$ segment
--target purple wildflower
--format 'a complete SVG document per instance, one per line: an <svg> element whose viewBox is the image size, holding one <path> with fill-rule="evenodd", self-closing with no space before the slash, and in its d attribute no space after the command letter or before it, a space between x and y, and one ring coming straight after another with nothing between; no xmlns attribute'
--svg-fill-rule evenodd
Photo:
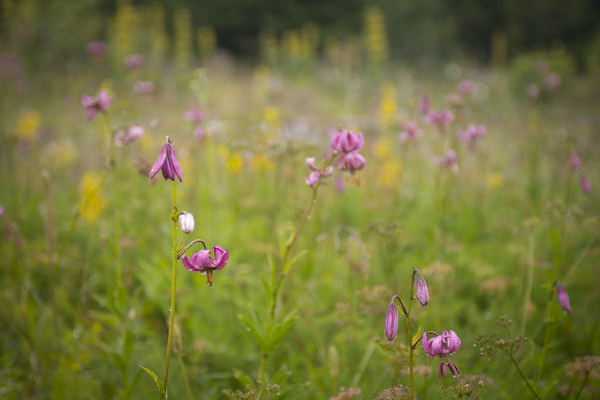
<svg viewBox="0 0 600 400"><path fill-rule="evenodd" d="M438 126L443 133L446 129L450 122L454 121L454 116L452 112L447 109L442 110L444 111L439 112L431 111L427 114L425 118L425 122L429 124L433 124Z"/></svg>
<svg viewBox="0 0 600 400"><path fill-rule="evenodd" d="M401 132L399 138L402 142L409 141L413 142L417 139L423 135L423 131L418 128L417 121L413 120L405 123Z"/></svg>
<svg viewBox="0 0 600 400"><path fill-rule="evenodd" d="M544 78L544 85L545 85L547 89L552 90L559 87L562 83L562 79L559 73L551 73Z"/></svg>
<svg viewBox="0 0 600 400"><path fill-rule="evenodd" d="M527 96L531 99L534 100L539 96L540 92L540 90L538 86L532 83L527 86L526 91Z"/></svg>
<svg viewBox="0 0 600 400"><path fill-rule="evenodd" d="M221 270L227 265L229 258L229 250L217 245L214 245L212 250L213 256L211 257L211 250L201 250L190 257L186 256L182 257L182 264L188 271L195 272L199 272L207 275L207 283L212 286L213 282L214 284L213 275L214 270Z"/></svg>
<svg viewBox="0 0 600 400"><path fill-rule="evenodd" d="M99 112L106 112L111 104L114 100L114 98L109 96L106 90L102 90L96 98L90 97L92 96L82 95L81 100L82 104L88 112L87 119L92 121Z"/></svg>
<svg viewBox="0 0 600 400"><path fill-rule="evenodd" d="M151 94L155 91L155 86L153 82L149 81L136 81L134 85L134 92L141 95L146 95Z"/></svg>
<svg viewBox="0 0 600 400"><path fill-rule="evenodd" d="M429 300L429 296L428 289L426 283L426 282L419 272L417 271L418 276L415 283L416 287L416 297L421 306L425 306L428 304Z"/></svg>
<svg viewBox="0 0 600 400"><path fill-rule="evenodd" d="M427 95L424 95L421 100L420 105L420 112L424 115L428 115L430 111L430 103L429 99Z"/></svg>
<svg viewBox="0 0 600 400"><path fill-rule="evenodd" d="M333 171L333 167L329 166L323 169L317 167L315 161L315 157L309 157L311 158L306 158L305 163L306 165L311 171L309 175L305 180L306 184L310 186L310 187L314 187L323 177L327 177L332 175Z"/></svg>
<svg viewBox="0 0 600 400"><path fill-rule="evenodd" d="M556 281L557 298L561 307L565 312L566 313L570 313L571 309L569 297L567 292L564 287L559 283L561 282Z"/></svg>
<svg viewBox="0 0 600 400"><path fill-rule="evenodd" d="M117 146L121 147L126 145L137 140L144 134L144 130L141 126L132 125L125 129L119 130L115 136L115 142Z"/></svg>
<svg viewBox="0 0 600 400"><path fill-rule="evenodd" d="M457 174L459 171L456 154L453 150L448 150L448 151L445 156L439 157L441 156L438 156L437 161L438 166L441 168L450 169L453 173Z"/></svg>
<svg viewBox="0 0 600 400"><path fill-rule="evenodd" d="M0 216L3 215L4 211L4 207L0 205Z"/></svg>
<svg viewBox="0 0 600 400"><path fill-rule="evenodd" d="M193 107L186 111L186 112L184 116L185 119L190 122L198 124L199 123L203 121L204 115L202 111L196 107Z"/></svg>
<svg viewBox="0 0 600 400"><path fill-rule="evenodd" d="M458 86L459 90L462 94L466 96L471 96L469 95L473 94L476 89L476 84L474 81L468 80L462 80L459 84Z"/></svg>
<svg viewBox="0 0 600 400"><path fill-rule="evenodd" d="M458 336L454 331L450 330L451 331L444 331L441 336L434 332L425 332L421 339L423 350L433 358L438 357L442 359L439 369L439 377L442 378L446 376L446 367L448 368L454 377L460 375L460 372L455 363L448 359L448 356L454 354L460 347L462 342ZM436 336L430 339L428 337L429 334L435 334Z"/></svg>
<svg viewBox="0 0 600 400"><path fill-rule="evenodd" d="M589 194L591 191L591 185L588 179L582 174L580 180L581 187L582 191L586 194Z"/></svg>
<svg viewBox="0 0 600 400"><path fill-rule="evenodd" d="M88 54L89 54L94 57L98 57L102 55L106 52L106 46L103 42L99 41L95 41L88 44L87 49Z"/></svg>
<svg viewBox="0 0 600 400"><path fill-rule="evenodd" d="M387 310L384 324L384 328L385 334L388 340L391 341L396 337L398 330L398 311L397 307L394 302L395 295L390 302Z"/></svg>
<svg viewBox="0 0 600 400"><path fill-rule="evenodd" d="M193 135L197 140L202 141L206 136L206 132L202 127L198 126L194 131Z"/></svg>
<svg viewBox="0 0 600 400"><path fill-rule="evenodd" d="M354 151L349 153L343 154L339 157L338 164L340 170L344 171L348 171L352 174L359 170L363 169L366 163L365 159L358 151Z"/></svg>
<svg viewBox="0 0 600 400"><path fill-rule="evenodd" d="M166 138L166 143L162 147L159 155L149 174L151 180L160 170L165 180L169 179L175 181L176 176L182 183L182 171L176 156L174 148L168 135Z"/></svg>
<svg viewBox="0 0 600 400"><path fill-rule="evenodd" d="M133 54L131 55L130 55L126 58L125 63L126 67L130 69L135 69L139 68L143 66L145 62L145 59L143 55L139 54Z"/></svg>
<svg viewBox="0 0 600 400"><path fill-rule="evenodd" d="M485 136L487 132L487 129L485 125L478 125L470 124L466 130L458 129L458 136L461 141L465 142L470 144L471 148L475 148L476 142Z"/></svg>
<svg viewBox="0 0 600 400"><path fill-rule="evenodd" d="M573 151L570 158L571 166L572 167L574 171L578 171L581 166L581 161L578 155L575 151Z"/></svg>
<svg viewBox="0 0 600 400"><path fill-rule="evenodd" d="M341 153L348 153L358 151L363 147L364 141L362 132L356 133L350 130L341 130L336 134L335 134L331 141L331 148L335 151Z"/></svg>

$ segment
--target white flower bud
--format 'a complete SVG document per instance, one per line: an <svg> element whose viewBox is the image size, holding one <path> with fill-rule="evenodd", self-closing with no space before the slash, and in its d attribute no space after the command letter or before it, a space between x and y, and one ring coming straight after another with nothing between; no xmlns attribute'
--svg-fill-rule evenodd
<svg viewBox="0 0 600 400"><path fill-rule="evenodd" d="M179 216L179 218L178 218L181 229L184 233L190 233L194 230L194 226L195 226L193 214L192 214L188 212L182 212Z"/></svg>

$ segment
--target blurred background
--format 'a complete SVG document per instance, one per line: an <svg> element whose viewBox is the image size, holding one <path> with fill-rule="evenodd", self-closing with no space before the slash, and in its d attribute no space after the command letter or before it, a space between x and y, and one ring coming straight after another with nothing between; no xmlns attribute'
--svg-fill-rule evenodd
<svg viewBox="0 0 600 400"><path fill-rule="evenodd" d="M513 355L543 399L600 399L600 214L600 111L600 6L597 0L559 1L393 0L234 0L208 1L0 0L0 382L0 399L145 399L158 397L153 382L140 365L163 375L170 288L170 184L147 176L168 134L172 138L185 180L177 185L178 207L196 215L196 231L178 240L200 237L231 250L229 266L215 273L215 285L178 265L176 328L169 391L172 399L406 399L407 349L403 320L395 342L384 338L384 317L392 294L408 295L412 267L420 268L432 298L426 308L414 303L414 332L455 330L464 344L452 358L464 373L461 379L437 379L438 364L417 347L415 387L419 399L523 399L528 389L502 348L486 347L497 334L516 346ZM341 127L363 132L365 167L352 175L338 169L322 184L315 208L292 252L299 257L282 286L275 323L268 325L270 267L310 204L307 156L322 164L333 136ZM83 106L81 98L102 92L115 101L101 110ZM558 279L570 295L572 312L566 315L553 293ZM265 349L270 352L263 382L259 372Z"/></svg>

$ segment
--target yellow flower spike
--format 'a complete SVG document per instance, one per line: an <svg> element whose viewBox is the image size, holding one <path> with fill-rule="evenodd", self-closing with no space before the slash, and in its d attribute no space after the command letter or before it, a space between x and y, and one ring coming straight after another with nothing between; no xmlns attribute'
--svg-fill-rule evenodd
<svg viewBox="0 0 600 400"><path fill-rule="evenodd" d="M279 123L280 117L279 109L276 106L272 105L268 105L264 110L264 121L270 124L276 125Z"/></svg>
<svg viewBox="0 0 600 400"><path fill-rule="evenodd" d="M251 167L256 171L271 170L276 166L272 159L267 156L267 155L263 153L259 153L255 154L251 161Z"/></svg>
<svg viewBox="0 0 600 400"><path fill-rule="evenodd" d="M101 191L101 179L96 172L87 171L83 176L79 186L80 198L78 209L82 217L89 222L95 221L102 213L106 207L107 203Z"/></svg>
<svg viewBox="0 0 600 400"><path fill-rule="evenodd" d="M391 160L384 163L381 173L380 178L380 182L382 186L390 188L396 187L399 183L399 179L402 169L402 165L401 161L397 160Z"/></svg>
<svg viewBox="0 0 600 400"><path fill-rule="evenodd" d="M26 110L21 113L17 122L15 130L16 135L19 139L30 140L34 140L36 137L38 132L41 119L40 115L37 111L31 110Z"/></svg>
<svg viewBox="0 0 600 400"><path fill-rule="evenodd" d="M389 158L390 154L390 148L389 141L385 138L381 138L375 143L374 150L374 154L377 159L382 160Z"/></svg>
<svg viewBox="0 0 600 400"><path fill-rule="evenodd" d="M217 148L217 153L220 158L225 162L228 160L230 153L227 147L223 145L219 145Z"/></svg>
<svg viewBox="0 0 600 400"><path fill-rule="evenodd" d="M504 175L500 172L493 172L495 173L490 173L486 175L486 183L487 187L492 189L495 188L503 187L505 182L505 180Z"/></svg>
<svg viewBox="0 0 600 400"><path fill-rule="evenodd" d="M228 159L226 165L227 170L232 173L235 174L239 173L243 165L243 159L241 154L239 153L233 153Z"/></svg>
<svg viewBox="0 0 600 400"><path fill-rule="evenodd" d="M379 112L379 117L381 122L383 126L389 126L393 121L397 113L396 94L396 89L395 85L391 82L384 82L380 88L381 98Z"/></svg>

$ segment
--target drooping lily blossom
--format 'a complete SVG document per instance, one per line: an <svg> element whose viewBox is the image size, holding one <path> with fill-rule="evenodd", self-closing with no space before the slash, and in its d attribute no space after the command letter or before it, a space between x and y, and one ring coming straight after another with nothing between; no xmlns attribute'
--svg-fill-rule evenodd
<svg viewBox="0 0 600 400"><path fill-rule="evenodd" d="M176 156L174 148L168 135L166 138L166 143L162 147L159 155L149 174L150 179L154 178L154 177L160 170L165 180L169 180L175 181L176 176L182 183L182 171Z"/></svg>
<svg viewBox="0 0 600 400"><path fill-rule="evenodd" d="M212 249L213 256L211 256L211 250L201 250L189 257L185 255L182 259L182 263L186 270L193 272L199 272L207 275L207 283L212 286L214 282L213 274L215 270L221 270L227 265L229 258L229 250L215 244Z"/></svg>

